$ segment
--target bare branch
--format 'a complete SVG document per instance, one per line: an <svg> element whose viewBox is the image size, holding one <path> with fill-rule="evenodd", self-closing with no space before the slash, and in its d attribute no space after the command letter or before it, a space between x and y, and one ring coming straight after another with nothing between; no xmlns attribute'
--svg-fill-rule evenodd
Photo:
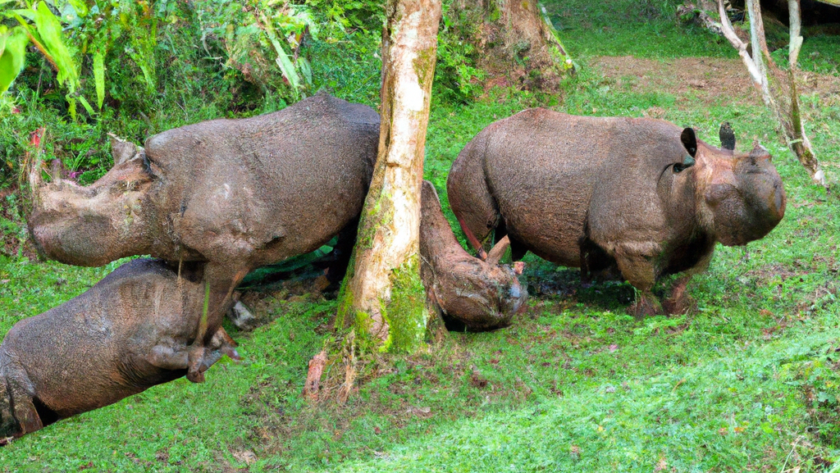
<svg viewBox="0 0 840 473"><path fill-rule="evenodd" d="M756 0L746 0L746 7L748 11L750 26L750 34L752 49L752 57L762 77L766 79L767 70L762 55L767 49L763 24L760 2Z"/></svg>
<svg viewBox="0 0 840 473"><path fill-rule="evenodd" d="M800 4L799 0L788 0L789 9L790 37L789 63L792 69L797 66L800 49L803 43L803 38L800 34L801 26Z"/></svg>
<svg viewBox="0 0 840 473"><path fill-rule="evenodd" d="M737 35L726 13L723 0L718 0L718 7L721 20L721 28L724 35L729 41L738 51L739 55L747 68L750 75L754 83L761 88L763 92L766 79L756 64L747 51L747 46Z"/></svg>

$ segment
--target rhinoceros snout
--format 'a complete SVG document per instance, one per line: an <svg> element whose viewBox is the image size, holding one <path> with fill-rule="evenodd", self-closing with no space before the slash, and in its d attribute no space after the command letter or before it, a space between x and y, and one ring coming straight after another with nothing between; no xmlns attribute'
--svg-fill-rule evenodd
<svg viewBox="0 0 840 473"><path fill-rule="evenodd" d="M715 220L716 232L721 243L729 246L742 245L762 238L775 228L785 215L786 197L781 179L773 169L743 174L736 185L714 185L709 188L706 195L708 202L715 206Z"/></svg>
<svg viewBox="0 0 840 473"><path fill-rule="evenodd" d="M95 237L103 234L108 235L114 232L107 217L96 217L86 216L73 219L47 214L35 216L30 223L29 231L37 249L42 256L67 264L82 266L101 266L113 260L110 256L114 249L107 242L99 241Z"/></svg>

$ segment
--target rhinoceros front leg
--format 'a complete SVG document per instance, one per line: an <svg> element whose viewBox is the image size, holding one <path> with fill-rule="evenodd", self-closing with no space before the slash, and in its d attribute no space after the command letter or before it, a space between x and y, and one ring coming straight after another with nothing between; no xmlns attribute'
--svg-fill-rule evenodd
<svg viewBox="0 0 840 473"><path fill-rule="evenodd" d="M673 315L686 313L693 305L693 300L687 293L687 286L692 276L690 275L684 275L675 281L671 288L669 297L661 303L666 314Z"/></svg>
<svg viewBox="0 0 840 473"><path fill-rule="evenodd" d="M710 263L712 255L712 251L708 251L695 266L688 270L674 282L670 289L670 293L667 299L663 301L663 306L665 313L670 315L677 314L683 314L691 310L695 305L695 301L687 294L687 286L693 276L706 270Z"/></svg>
<svg viewBox="0 0 840 473"><path fill-rule="evenodd" d="M181 370L190 368L190 354L199 354L190 346L178 345L174 340L170 339L153 347L148 359L149 363L159 368L170 370ZM202 374L225 355L234 360L240 360L241 358L235 348L237 344L226 332L221 326L213 336L209 344L201 353L203 358L198 361L198 371Z"/></svg>
<svg viewBox="0 0 840 473"><path fill-rule="evenodd" d="M204 271L205 291L205 297L196 337L188 352L188 370L187 377L191 382L199 383L204 381L202 364L210 354L212 339L221 328L223 318L229 307L234 289L248 273L248 268L229 269L224 266L208 263Z"/></svg>
<svg viewBox="0 0 840 473"><path fill-rule="evenodd" d="M617 248L615 257L619 269L626 280L636 288L639 292L636 302L629 308L629 312L637 318L664 313L658 299L652 292L656 279L657 272L655 263L656 245L652 243L648 244L643 242L623 245Z"/></svg>

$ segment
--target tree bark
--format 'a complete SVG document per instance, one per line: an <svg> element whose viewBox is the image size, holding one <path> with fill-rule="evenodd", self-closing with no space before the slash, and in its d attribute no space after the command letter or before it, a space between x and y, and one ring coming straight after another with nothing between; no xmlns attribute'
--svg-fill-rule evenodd
<svg viewBox="0 0 840 473"><path fill-rule="evenodd" d="M517 85L529 90L556 91L561 78L574 70L572 59L562 44L556 31L541 4L535 0L514 1L506 0L457 0L452 7L461 13L460 21L468 22L462 30L471 30L475 33L468 39L476 49L478 67L486 71L493 77L505 76L509 85Z"/></svg>
<svg viewBox="0 0 840 473"><path fill-rule="evenodd" d="M356 340L366 339L381 350L410 351L422 342L428 317L425 294L419 274L419 229L424 150L436 56L438 27L441 15L441 0L388 0L386 4L386 24L383 30L382 49L381 125L378 158L360 222L356 247L340 296L340 304L336 327L354 325Z"/></svg>
<svg viewBox="0 0 840 473"><path fill-rule="evenodd" d="M786 74L777 66L770 55L766 42L759 0L746 0L746 7L750 22L750 35L752 47L752 55L748 54L746 45L737 35L726 14L723 0L717 0L723 34L738 51L765 103L775 116L778 124L778 130L786 143L797 156L801 164L805 167L814 183L826 186L825 175L820 166L804 130L796 87L796 73L799 50L802 44L799 0L788 0L790 19L790 37L789 70Z"/></svg>

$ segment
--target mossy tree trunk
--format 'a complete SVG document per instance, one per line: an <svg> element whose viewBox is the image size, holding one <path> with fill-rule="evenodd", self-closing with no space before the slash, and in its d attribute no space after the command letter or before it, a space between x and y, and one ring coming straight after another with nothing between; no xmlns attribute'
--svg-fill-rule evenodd
<svg viewBox="0 0 840 473"><path fill-rule="evenodd" d="M377 162L359 226L358 237L352 261L343 285L336 326L354 325L357 340L365 340L383 350L410 351L422 342L428 317L425 292L419 276L419 229L424 150L436 56L438 27L441 15L441 0L386 0L386 24L383 30L382 47L381 129Z"/></svg>
<svg viewBox="0 0 840 473"><path fill-rule="evenodd" d="M537 0L455 0L453 6L460 14L457 20L466 24L471 33L466 39L472 43L477 53L477 66L490 74L492 81L504 77L508 85L518 86L530 90L556 91L562 77L574 69L572 59L563 45L545 10Z"/></svg>

